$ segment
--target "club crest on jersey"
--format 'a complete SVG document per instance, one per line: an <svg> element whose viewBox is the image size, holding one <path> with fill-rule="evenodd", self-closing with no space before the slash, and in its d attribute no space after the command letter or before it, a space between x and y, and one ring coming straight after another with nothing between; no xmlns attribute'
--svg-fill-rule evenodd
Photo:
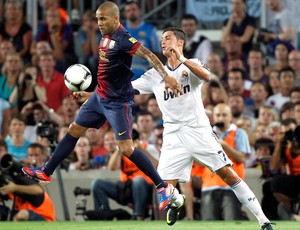
<svg viewBox="0 0 300 230"><path fill-rule="evenodd" d="M135 43L138 41L134 38L132 37L128 39L130 40L129 41L134 44Z"/></svg>
<svg viewBox="0 0 300 230"><path fill-rule="evenodd" d="M111 40L109 44L109 48L112 49L113 49L115 45L115 41Z"/></svg>
<svg viewBox="0 0 300 230"><path fill-rule="evenodd" d="M106 52L101 49L100 48L99 55L99 59L106 62L110 62L109 61L106 57Z"/></svg>
<svg viewBox="0 0 300 230"><path fill-rule="evenodd" d="M139 37L142 38L146 37L146 32L144 31L140 31L139 33Z"/></svg>

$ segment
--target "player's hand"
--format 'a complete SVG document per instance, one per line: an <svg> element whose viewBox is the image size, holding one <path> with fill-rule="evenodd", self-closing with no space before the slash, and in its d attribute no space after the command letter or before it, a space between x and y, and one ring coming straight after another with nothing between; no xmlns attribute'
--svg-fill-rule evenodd
<svg viewBox="0 0 300 230"><path fill-rule="evenodd" d="M74 92L70 95L71 99L72 99L79 102L83 102L87 100L92 94L92 92L78 91L80 92Z"/></svg>
<svg viewBox="0 0 300 230"><path fill-rule="evenodd" d="M183 94L183 90L181 84L177 81L178 80L168 75L165 78L165 87L167 94L170 88L174 93L176 97L177 96L180 94Z"/></svg>

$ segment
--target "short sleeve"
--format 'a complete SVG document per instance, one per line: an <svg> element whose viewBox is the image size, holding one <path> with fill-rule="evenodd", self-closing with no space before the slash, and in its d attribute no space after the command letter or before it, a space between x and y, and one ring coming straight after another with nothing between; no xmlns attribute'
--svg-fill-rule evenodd
<svg viewBox="0 0 300 230"><path fill-rule="evenodd" d="M138 41L128 33L126 33L122 38L121 37L119 41L120 43L120 49L131 55L135 55L134 54L138 48L138 47L142 44Z"/></svg>
<svg viewBox="0 0 300 230"><path fill-rule="evenodd" d="M147 71L141 76L141 77L133 81L132 80L132 85L135 90L136 90L141 94L148 94L153 93L153 89L152 88L153 84L152 79L153 79L152 77L154 70L155 69L151 69Z"/></svg>
<svg viewBox="0 0 300 230"><path fill-rule="evenodd" d="M238 128L236 132L235 142L236 148L237 150L246 154L250 154L251 152L251 150L249 142L248 136L245 130Z"/></svg>

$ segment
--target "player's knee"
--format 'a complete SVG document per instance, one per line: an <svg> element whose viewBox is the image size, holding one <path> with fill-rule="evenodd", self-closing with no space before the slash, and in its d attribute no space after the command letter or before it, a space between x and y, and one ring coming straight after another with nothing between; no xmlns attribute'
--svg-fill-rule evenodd
<svg viewBox="0 0 300 230"><path fill-rule="evenodd" d="M74 122L72 122L69 127L68 131L73 137L78 138L82 136L86 130L88 128L83 127L79 125Z"/></svg>
<svg viewBox="0 0 300 230"><path fill-rule="evenodd" d="M24 210L20 210L14 217L13 220L15 221L19 221L28 220L29 218L29 213L26 209L22 209Z"/></svg>

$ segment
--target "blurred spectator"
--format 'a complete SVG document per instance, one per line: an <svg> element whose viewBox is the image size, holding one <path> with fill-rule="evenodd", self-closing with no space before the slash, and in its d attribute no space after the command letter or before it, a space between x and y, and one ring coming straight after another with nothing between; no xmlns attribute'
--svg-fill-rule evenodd
<svg viewBox="0 0 300 230"><path fill-rule="evenodd" d="M276 44L275 49L275 58L273 68L274 69L279 71L284 68L288 67L288 60L289 52L291 51L289 47L284 43L282 42L280 42Z"/></svg>
<svg viewBox="0 0 300 230"><path fill-rule="evenodd" d="M147 111L148 99L149 99L151 95L149 94L139 94L134 96L134 104L132 109L134 118L136 119L136 118L140 112Z"/></svg>
<svg viewBox="0 0 300 230"><path fill-rule="evenodd" d="M5 100L1 98L0 99L0 138L1 138L5 139L8 134L9 124L11 113L10 108L10 104Z"/></svg>
<svg viewBox="0 0 300 230"><path fill-rule="evenodd" d="M228 65L231 60L235 60L240 59L245 64L247 63L246 59L246 55L242 52L242 45L240 40L238 36L234 34L230 34L225 37L225 41L224 46L225 54L222 60L226 73L228 70Z"/></svg>
<svg viewBox="0 0 300 230"><path fill-rule="evenodd" d="M280 109L279 116L280 121L290 118L294 119L295 118L294 107L294 103L290 101L286 102L282 105Z"/></svg>
<svg viewBox="0 0 300 230"><path fill-rule="evenodd" d="M109 128L108 124L105 125L100 128L101 129L90 128L86 130L85 134L88 138L90 142L92 149L93 157L100 156L106 154L107 152L103 145L103 141L104 135Z"/></svg>
<svg viewBox="0 0 300 230"><path fill-rule="evenodd" d="M257 120L257 124L260 124L268 126L271 122L276 121L278 121L278 115L277 111L274 107L270 106L261 106L259 109L258 117Z"/></svg>
<svg viewBox="0 0 300 230"><path fill-rule="evenodd" d="M227 184L220 179L217 175L213 173L207 168L205 168L202 177L203 182L202 187L201 210L201 215L203 220L239 220L243 219L241 208L241 204L235 196L233 192ZM229 106L225 104L218 104L214 109L213 113L214 117L215 125L213 129L218 137L223 148L227 155L233 162L233 170L237 173L240 178L244 179L244 162L247 156L251 152L248 139L246 132L242 129L239 128L231 122L232 120L231 111Z"/></svg>
<svg viewBox="0 0 300 230"><path fill-rule="evenodd" d="M53 51L49 42L44 40L40 40L42 41L37 41L36 44L35 49L32 48L31 50L32 56L31 60L31 64L35 66L39 66L38 65L39 56L45 51ZM67 63L62 60L57 59L60 57L56 57L57 53L54 53L55 61L55 70L61 73L64 73L68 67Z"/></svg>
<svg viewBox="0 0 300 230"><path fill-rule="evenodd" d="M68 14L65 9L63 9L60 5L60 0L44 0L43 3L43 7L45 8L45 12L46 11L51 8L58 9L60 17L61 20L63 24L69 23L69 18Z"/></svg>
<svg viewBox="0 0 300 230"><path fill-rule="evenodd" d="M209 105L209 104L214 106L219 103L227 103L228 101L228 97L227 93L222 84L220 81L212 80L203 85L202 90L202 98L204 105L204 106Z"/></svg>
<svg viewBox="0 0 300 230"><path fill-rule="evenodd" d="M0 24L0 42L3 40L11 40L14 45L15 49L19 54L22 58L25 63L30 63L30 48L32 41L33 37L32 33L32 29L30 25L24 21L23 8L23 2L16 0L10 0L5 2L4 9L4 13L5 19Z"/></svg>
<svg viewBox="0 0 300 230"><path fill-rule="evenodd" d="M77 35L80 42L83 56L79 61L90 69L93 78L92 85L89 89L93 89L97 84L98 57L98 45L102 37L99 29L95 15L95 11L89 9L89 10L85 11L83 15L82 16L82 20L80 28L78 30L78 35Z"/></svg>
<svg viewBox="0 0 300 230"><path fill-rule="evenodd" d="M89 140L86 136L81 136L83 137L80 137L74 149L72 162L69 166L69 170L80 170L82 171L87 170L92 168L92 164L90 162L93 158L91 150L91 148Z"/></svg>
<svg viewBox="0 0 300 230"><path fill-rule="evenodd" d="M153 184L151 180L137 168L135 164L130 161L127 157L121 155L117 149L111 157L108 164L108 169L113 170L121 170L120 175L120 182L113 182L101 179L97 179L92 182L92 189L94 201L95 211L98 212L110 212L110 207L108 197L116 201L122 205L126 205L130 203L134 203L134 216L139 220L143 220L148 214L148 210L147 205L152 198L152 194ZM134 143L136 147L142 149L148 156L156 167L158 163L158 157L154 158L151 153L144 149L140 143L137 131L133 130L133 137Z"/></svg>
<svg viewBox="0 0 300 230"><path fill-rule="evenodd" d="M12 54L16 52L16 51L12 42L8 40L2 40L0 43L0 67L1 69L3 65L7 56L10 54Z"/></svg>
<svg viewBox="0 0 300 230"><path fill-rule="evenodd" d="M300 102L296 102L294 105L294 114L297 126L298 125L300 125Z"/></svg>
<svg viewBox="0 0 300 230"><path fill-rule="evenodd" d="M296 214L292 204L293 200L298 201L300 192L300 186L299 188L300 178L299 162L300 160L299 148L300 136L300 125L293 129L293 125L292 123L288 126L282 127L282 133L276 142L275 150L272 156L271 161L270 168L274 171L279 169L282 162L288 164L290 175L278 175L272 178L271 184L271 188L274 195L279 204L278 209L281 212L278 212L280 219L291 220L296 218L295 214Z"/></svg>
<svg viewBox="0 0 300 230"><path fill-rule="evenodd" d="M185 32L186 36L186 42L185 47L183 51L185 57L189 59L191 58L195 58L199 59L202 63L207 63L207 59L210 54L212 53L213 49L213 47L211 41L206 37L197 32L198 27L198 23L197 19L194 15L190 14L185 14L181 19L181 29Z"/></svg>
<svg viewBox="0 0 300 230"><path fill-rule="evenodd" d="M272 17L269 21L267 28L261 29L258 33L258 40L263 42L263 43L267 44L268 52L268 56L274 57L275 53L275 47L278 42L284 42L291 47L295 41L295 30L294 19L291 17L292 13L289 9L285 8L282 0L265 0L266 4L270 11L272 11Z"/></svg>
<svg viewBox="0 0 300 230"><path fill-rule="evenodd" d="M19 54L15 53L7 56L5 60L4 65L2 68L2 74L0 77L0 86L1 90L0 93L0 97L8 101L10 101L10 99L12 92L17 85L18 84L18 80L21 74L22 74L23 62ZM17 103L13 104L14 112L17 110L16 104Z"/></svg>
<svg viewBox="0 0 300 230"><path fill-rule="evenodd" d="M239 128L241 128L245 130L247 134L251 151L250 154L248 154L246 159L244 163L245 168L247 168L252 167L256 159L256 155L254 147L255 138L252 130L253 124L254 123L252 119L248 117L241 117L241 118L237 120L234 124Z"/></svg>
<svg viewBox="0 0 300 230"><path fill-rule="evenodd" d="M150 112L146 111L146 112L139 113L139 115L137 118L137 123L139 135L139 139L144 143L145 142L150 144L154 144L154 136L153 129L155 125L152 115Z"/></svg>
<svg viewBox="0 0 300 230"><path fill-rule="evenodd" d="M234 68L228 72L228 80L227 78L228 84L228 93L229 95L234 94L239 94L243 96L244 100L248 100L247 99L250 95L250 91L245 88L245 86L246 76L244 71L238 68Z"/></svg>
<svg viewBox="0 0 300 230"><path fill-rule="evenodd" d="M36 44L38 41L45 40L49 42L53 50L54 56L57 60L59 60L66 62L68 66L77 62L77 58L74 51L73 37L73 33L71 25L62 23L60 18L58 9L54 8L48 8L46 14L46 19L44 23L39 26L37 33L32 44L31 53L35 55Z"/></svg>
<svg viewBox="0 0 300 230"><path fill-rule="evenodd" d="M248 101L246 103L248 108L252 113L252 117L254 118L258 118L258 113L261 106L264 106L267 98L268 94L265 84L261 82L256 82L252 84L250 91L250 97Z"/></svg>
<svg viewBox="0 0 300 230"><path fill-rule="evenodd" d="M300 101L300 86L295 86L297 87L293 87L290 91L290 93L289 96L290 94L290 99L292 103L298 103L296 102Z"/></svg>
<svg viewBox="0 0 300 230"><path fill-rule="evenodd" d="M296 77L296 85L299 86L300 86L300 51L298 50L292 50L289 54L288 59L288 63L290 67L294 70ZM1 49L1 44L0 47Z"/></svg>
<svg viewBox="0 0 300 230"><path fill-rule="evenodd" d="M107 151L107 154L103 155L103 166L107 166L109 160L112 154L116 151L117 147L117 141L115 137L114 132L112 129L110 129L104 134L103 143L104 147Z"/></svg>
<svg viewBox="0 0 300 230"><path fill-rule="evenodd" d="M296 82L295 75L294 71L289 67L284 67L286 68L281 69L279 73L280 83L281 88L280 92L269 97L268 98L265 105L272 106L278 110L279 111L282 105L286 102L290 100L289 94L291 89L295 86Z"/></svg>
<svg viewBox="0 0 300 230"><path fill-rule="evenodd" d="M42 102L38 102L34 103L30 102L26 104L26 106L22 109L21 114L22 114L27 117L28 122L25 130L24 137L31 142L36 142L37 140L37 128L41 123L46 122L53 122L58 125L63 125L64 121L62 117L56 113L52 108L52 110Z"/></svg>
<svg viewBox="0 0 300 230"><path fill-rule="evenodd" d="M249 52L252 46L252 42L254 35L256 25L255 18L251 16L248 15L247 12L246 0L232 0L231 3L231 14L229 18L224 21L222 31L221 40L221 44L224 46L226 36L227 36L232 33L232 34L236 34L239 38L241 43L242 43L242 50L244 54L248 55Z"/></svg>
<svg viewBox="0 0 300 230"><path fill-rule="evenodd" d="M277 173L271 171L270 166L270 160L271 156L273 153L275 145L274 141L269 138L260 138L256 140L255 144L255 148L257 156L257 158L256 162L254 166L263 168L262 169L262 178L264 178L263 185L262 183L262 188L263 196L261 202L262 208L267 217L274 220L278 219L277 208L278 203L275 199L272 193L271 188L270 178Z"/></svg>
<svg viewBox="0 0 300 230"><path fill-rule="evenodd" d="M52 201L49 196L38 182L21 175L15 176L10 174L10 177L13 177L13 180L8 180L6 185L1 185L0 190L0 195L3 196L8 195L9 199L11 199L13 204L12 208L11 217L13 221L55 221L55 209ZM2 152L0 160L4 157L6 157L7 151L8 150L4 150L4 155ZM1 141L0 142L0 146L6 148ZM0 175L2 175L1 169L0 167Z"/></svg>
<svg viewBox="0 0 300 230"><path fill-rule="evenodd" d="M9 136L7 136L5 140L8 146L8 152L15 157L20 160L28 158L27 157L27 149L30 144L30 142L24 138L24 133L26 126L26 122L25 118L21 115L13 115L9 124Z"/></svg>
<svg viewBox="0 0 300 230"><path fill-rule="evenodd" d="M43 103L46 102L46 92L44 87L39 87L41 86L36 85L37 81L37 71L36 67L32 66L27 66L24 71L24 73L19 76L18 83L17 85L13 90L9 99L10 103L19 105L18 106L18 111L22 111L23 107L27 105L26 104L30 102L35 103L33 102L39 101Z"/></svg>
<svg viewBox="0 0 300 230"><path fill-rule="evenodd" d="M277 121L274 121L270 123L267 128L267 133L270 138L271 139L275 142L277 137L280 132L281 122ZM286 119L291 119L295 120L292 118L288 118Z"/></svg>
<svg viewBox="0 0 300 230"><path fill-rule="evenodd" d="M0 138L0 158L1 160L3 156L8 153L8 148L6 143L4 139Z"/></svg>
<svg viewBox="0 0 300 230"><path fill-rule="evenodd" d="M255 141L260 138L263 138L268 137L269 139L268 132L268 125L264 124L257 123L255 127L253 132L254 134L254 141Z"/></svg>
<svg viewBox="0 0 300 230"><path fill-rule="evenodd" d="M156 98L154 95L151 95L149 99L148 98L147 111L149 111L151 113L153 120L155 123L160 122L162 118L162 114L160 108L158 106Z"/></svg>
<svg viewBox="0 0 300 230"><path fill-rule="evenodd" d="M207 66L213 74L217 76L220 81L221 81L225 88L227 87L227 78L220 55L216 53L211 53L207 58Z"/></svg>
<svg viewBox="0 0 300 230"><path fill-rule="evenodd" d="M280 79L279 76L279 72L275 70L273 70L269 73L268 82L268 86L270 89L269 88L270 93L269 91L269 96L272 95L276 95L274 94L280 93L281 89Z"/></svg>
<svg viewBox="0 0 300 230"><path fill-rule="evenodd" d="M69 90L66 86L65 87L63 74L59 73L60 72L55 71L54 67L55 65L55 60L54 55L52 51L43 51L39 57L39 61L38 61L40 69L40 73L38 75L37 85L41 86L39 87L44 87L46 91L46 105L55 110L56 112L60 108L63 97L70 94Z"/></svg>
<svg viewBox="0 0 300 230"><path fill-rule="evenodd" d="M27 151L27 165L31 167L39 167L44 165L46 161L46 157L44 149L44 147L38 143L32 143L28 146Z"/></svg>
<svg viewBox="0 0 300 230"><path fill-rule="evenodd" d="M141 17L141 10L139 5L137 1L126 1L125 3L124 12L126 21L125 28L133 37L139 41L147 48L155 54L161 56L160 51L161 53L160 42L157 35L156 28L152 25L143 21ZM148 61L142 58L135 55L132 60L132 70L134 74L132 80L139 78L144 72L150 68L150 65Z"/></svg>
<svg viewBox="0 0 300 230"><path fill-rule="evenodd" d="M261 82L265 84L266 84L268 79L264 69L264 67L266 63L264 55L262 51L260 50L251 49L249 52L248 59L247 63L248 63L249 68L248 75L248 80L250 80L252 82Z"/></svg>
<svg viewBox="0 0 300 230"><path fill-rule="evenodd" d="M240 94L233 94L229 96L228 103L229 106L232 114L232 122L234 123L238 120L243 117L248 117L252 119L253 121L253 117L250 110L249 109L245 104L245 102L243 98Z"/></svg>
<svg viewBox="0 0 300 230"><path fill-rule="evenodd" d="M79 109L79 105L77 102L77 101L71 99L69 95L67 95L63 98L62 103L61 114L64 124L71 124L74 120L77 113Z"/></svg>

